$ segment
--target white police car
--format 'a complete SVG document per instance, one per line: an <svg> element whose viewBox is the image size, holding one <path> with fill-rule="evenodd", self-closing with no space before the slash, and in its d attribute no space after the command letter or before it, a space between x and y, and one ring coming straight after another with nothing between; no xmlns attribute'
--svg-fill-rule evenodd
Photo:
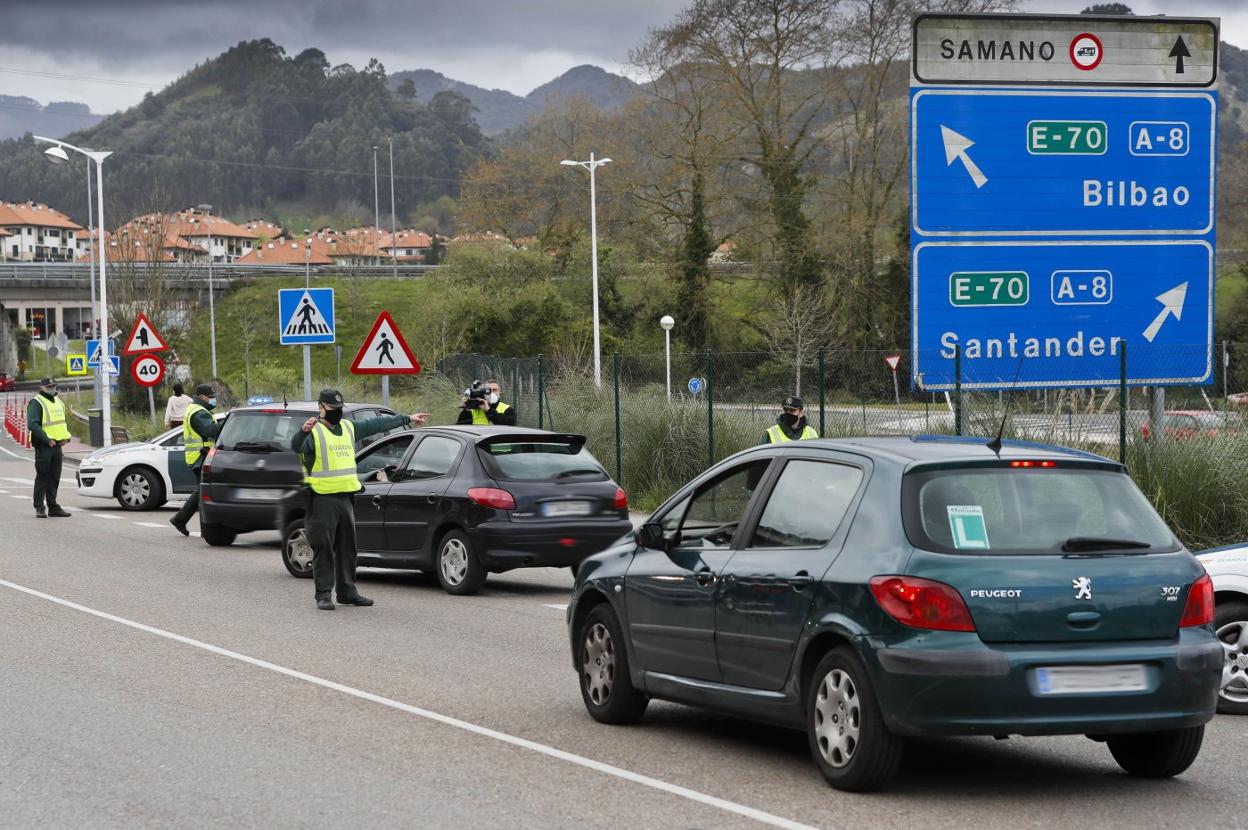
<svg viewBox="0 0 1248 830"><path fill-rule="evenodd" d="M1218 711L1229 714L1248 714L1248 543L1201 551L1196 554L1213 580L1215 592L1215 631L1224 648L1226 659L1219 696Z"/></svg>
<svg viewBox="0 0 1248 830"><path fill-rule="evenodd" d="M98 449L82 460L76 475L78 493L83 496L116 500L122 509L135 511L154 510L165 504L170 498L184 497L193 492L197 484L185 461L182 428L177 427L145 442L131 442ZM226 416L220 414L215 416L219 420Z"/></svg>

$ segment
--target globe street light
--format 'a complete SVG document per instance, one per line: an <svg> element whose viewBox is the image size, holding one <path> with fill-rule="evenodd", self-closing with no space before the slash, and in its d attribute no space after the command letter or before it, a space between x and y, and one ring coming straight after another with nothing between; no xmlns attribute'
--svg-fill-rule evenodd
<svg viewBox="0 0 1248 830"><path fill-rule="evenodd" d="M108 151L97 151L78 147L57 139L32 135L34 140L53 145L44 151L45 157L51 164L63 164L69 160L67 149L79 153L94 161L97 167L96 186L98 227L99 261L99 311L100 333L108 332L108 322L105 233L103 182L103 161L112 154ZM101 338L100 359L97 369L97 378L100 385L100 403L102 414L103 446L111 446L111 381L108 375L111 365L109 345L108 340Z"/></svg>
<svg viewBox="0 0 1248 830"><path fill-rule="evenodd" d="M664 332L665 338L666 374L666 381L667 397L669 401L671 397L671 361L670 338L671 331L674 327L675 321L673 317L669 315L664 315L660 320L660 325Z"/></svg>
<svg viewBox="0 0 1248 830"><path fill-rule="evenodd" d="M591 241L593 332L594 381L597 387L601 387L600 335L599 316L597 236L596 223L596 183L595 172L598 167L610 162L610 158L596 159L592 152L587 162L566 159L561 161L561 165L582 167L589 171L590 177L591 212Z"/></svg>

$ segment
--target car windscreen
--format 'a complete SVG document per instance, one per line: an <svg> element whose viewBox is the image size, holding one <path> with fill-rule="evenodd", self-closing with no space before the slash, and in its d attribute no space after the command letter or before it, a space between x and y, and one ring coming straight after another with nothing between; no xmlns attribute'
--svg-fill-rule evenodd
<svg viewBox="0 0 1248 830"><path fill-rule="evenodd" d="M524 481L573 480L580 481L601 481L609 477L598 461L582 446L558 442L519 441L504 443L492 443L478 447L478 452L489 475L497 480Z"/></svg>
<svg viewBox="0 0 1248 830"><path fill-rule="evenodd" d="M1003 466L928 470L905 475L902 488L904 525L908 538L916 547L943 552L989 554L1133 554L1175 550L1179 547L1172 533L1126 473L1110 470L1068 466L1040 467Z"/></svg>
<svg viewBox="0 0 1248 830"><path fill-rule="evenodd" d="M289 450L294 433L299 430L310 414L306 412L242 412L233 412L224 425L219 441L220 448L227 450L254 448L261 446L279 450Z"/></svg>

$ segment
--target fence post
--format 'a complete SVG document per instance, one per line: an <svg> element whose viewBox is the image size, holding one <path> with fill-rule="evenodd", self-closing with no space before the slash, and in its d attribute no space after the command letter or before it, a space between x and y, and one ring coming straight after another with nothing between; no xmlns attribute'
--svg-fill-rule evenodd
<svg viewBox="0 0 1248 830"><path fill-rule="evenodd" d="M954 398L955 426L955 435L961 436L963 433L963 427L962 420L963 416L962 383L962 365L960 344L954 346L955 376L955 393Z"/></svg>
<svg viewBox="0 0 1248 830"><path fill-rule="evenodd" d="M826 433L825 404L825 351L821 347L818 352L818 374L819 396L819 433L822 438Z"/></svg>
<svg viewBox="0 0 1248 830"><path fill-rule="evenodd" d="M708 467L713 465L715 460L714 415L714 361L713 350L707 349L707 384L706 388L708 423Z"/></svg>
<svg viewBox="0 0 1248 830"><path fill-rule="evenodd" d="M538 409L538 429L544 429L544 402L545 398L544 389L544 359L543 355L539 353L537 357L537 387Z"/></svg>
<svg viewBox="0 0 1248 830"><path fill-rule="evenodd" d="M1121 344L1120 360L1119 407L1119 459L1125 466L1126 460L1128 387L1127 388L1127 344L1125 340Z"/></svg>
<svg viewBox="0 0 1248 830"><path fill-rule="evenodd" d="M615 449L616 471L616 483L623 487L622 468L622 435L620 393L620 374L621 360L619 352L613 352L613 361L614 410L615 418Z"/></svg>

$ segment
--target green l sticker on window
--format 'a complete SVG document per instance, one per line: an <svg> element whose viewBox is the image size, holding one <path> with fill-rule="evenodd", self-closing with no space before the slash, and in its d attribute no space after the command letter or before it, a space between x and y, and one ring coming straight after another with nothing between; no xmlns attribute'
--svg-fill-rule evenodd
<svg viewBox="0 0 1248 830"><path fill-rule="evenodd" d="M982 506L976 505L949 505L947 508L955 549L986 549L990 548Z"/></svg>

